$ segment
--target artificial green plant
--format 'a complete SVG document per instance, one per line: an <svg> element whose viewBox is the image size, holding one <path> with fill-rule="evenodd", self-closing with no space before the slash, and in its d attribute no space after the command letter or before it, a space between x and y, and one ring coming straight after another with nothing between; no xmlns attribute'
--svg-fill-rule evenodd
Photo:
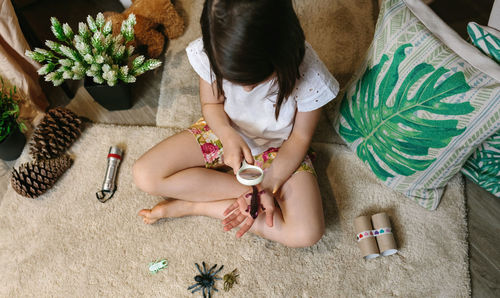
<svg viewBox="0 0 500 298"><path fill-rule="evenodd" d="M87 76L91 77L95 83L101 84L105 82L110 86L115 85L119 80L128 83L135 82L137 76L145 72L156 68L162 64L158 59L146 59L141 55L133 55L135 47L126 44L134 39L134 27L136 23L135 14L130 14L126 20L122 22L120 33L113 37L112 24L110 20L106 22L103 13L98 13L95 19L89 15L85 23L80 21L76 35L67 23L61 24L55 17L51 18L51 29L58 42L47 40L45 44L50 50L37 48L33 51L26 51L26 55L37 62L44 64L38 71L39 75L44 75L45 80L51 82L56 86L60 85L66 79L80 80Z"/></svg>
<svg viewBox="0 0 500 298"><path fill-rule="evenodd" d="M19 107L18 102L14 99L14 95L16 92L16 86L8 88L4 84L3 78L0 77L0 82L1 86L0 93L0 112L1 110L0 119L0 142L7 138L18 126L21 131L24 131L26 128L25 124L21 121L18 120L19 112Z"/></svg>

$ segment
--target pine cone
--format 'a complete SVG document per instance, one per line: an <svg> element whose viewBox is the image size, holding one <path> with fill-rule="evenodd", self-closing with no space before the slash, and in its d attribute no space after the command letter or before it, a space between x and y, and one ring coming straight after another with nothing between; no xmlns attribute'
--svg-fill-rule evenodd
<svg viewBox="0 0 500 298"><path fill-rule="evenodd" d="M76 114L65 108L60 107L49 110L42 121L35 130L33 135L33 139L30 145L30 153L34 160L51 159L57 157L64 153L70 146L81 134L81 127L82 121Z"/></svg>
<svg viewBox="0 0 500 298"><path fill-rule="evenodd" d="M54 159L37 161L22 164L19 168L19 171L13 168L11 179L11 184L14 190L21 195L30 198L36 198L52 187L58 179L72 164L72 159L66 154L62 156Z"/></svg>

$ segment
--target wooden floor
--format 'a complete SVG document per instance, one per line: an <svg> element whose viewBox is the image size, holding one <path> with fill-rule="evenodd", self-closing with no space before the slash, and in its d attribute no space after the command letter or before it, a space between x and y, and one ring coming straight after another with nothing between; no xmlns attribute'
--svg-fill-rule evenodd
<svg viewBox="0 0 500 298"><path fill-rule="evenodd" d="M468 214L470 250L470 267L473 297L500 297L500 199L494 197L470 181L466 179L466 187ZM109 112L95 103L81 85L70 86L76 93L75 97L70 100L60 88L44 87L52 106L68 106L78 114L88 118L95 122L105 123L147 125L155 125L161 73L161 69L148 73L139 78L133 89L134 105L131 110L119 112ZM487 12L491 8L492 0L436 0L432 7L441 17L459 31L463 29L467 20L474 20L481 24L485 24L484 18L489 17ZM8 178L8 169L12 167L13 163L0 162L0 200ZM58 10L65 7L54 5L50 9L56 16ZM471 10L476 18L470 18ZM100 1L90 1L96 5ZM45 1L49 6L51 1Z"/></svg>
<svg viewBox="0 0 500 298"><path fill-rule="evenodd" d="M500 198L495 197L466 178L466 194L468 211L470 268L472 284L472 297L500 297Z"/></svg>

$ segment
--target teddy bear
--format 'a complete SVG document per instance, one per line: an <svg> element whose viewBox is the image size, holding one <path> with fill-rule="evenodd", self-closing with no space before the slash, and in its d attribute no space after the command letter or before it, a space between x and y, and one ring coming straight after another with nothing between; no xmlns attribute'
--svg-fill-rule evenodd
<svg viewBox="0 0 500 298"><path fill-rule="evenodd" d="M113 29L113 34L118 34L121 29L121 23L127 18L129 14L134 14L136 18L136 24L134 28L135 39L130 43L140 51L145 49L149 58L157 58L163 51L166 37L170 40L178 37L182 35L184 31L184 20L178 13L170 0L133 0L131 6L121 13L113 12L105 12L104 14L107 19L112 21Z"/></svg>

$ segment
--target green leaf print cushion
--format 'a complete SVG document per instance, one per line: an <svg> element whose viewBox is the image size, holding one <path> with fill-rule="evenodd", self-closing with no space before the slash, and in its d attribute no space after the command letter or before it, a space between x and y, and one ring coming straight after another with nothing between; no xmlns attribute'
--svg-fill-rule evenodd
<svg viewBox="0 0 500 298"><path fill-rule="evenodd" d="M480 145L470 158L465 163L461 171L464 174L476 183L497 197L500 197L500 131L499 131Z"/></svg>
<svg viewBox="0 0 500 298"><path fill-rule="evenodd" d="M431 9L418 0L386 0L381 7L374 38L363 63L351 84L347 86L335 123L335 128L346 143L383 183L413 199L425 208L433 210L437 207L447 182L461 169L467 159L482 142L500 129L500 66L462 39L436 16Z"/></svg>
<svg viewBox="0 0 500 298"><path fill-rule="evenodd" d="M474 22L470 22L467 26L467 31L473 45L475 46L498 63L500 63L500 32L490 27L478 25L478 24Z"/></svg>
<svg viewBox="0 0 500 298"><path fill-rule="evenodd" d="M456 115L465 115L475 110L468 102L450 103L443 102L447 97L463 93L470 89L465 80L463 73L455 73L437 84L437 80L450 71L444 68L435 69L432 65L425 63L420 63L403 79L400 85L396 86L399 80L398 67L406 57L405 49L411 47L411 44L404 44L395 51L391 65L382 76L380 72L388 60L388 55L383 55L381 61L371 69L367 69L362 79L358 81L352 102L344 101L341 108L341 114L346 123L339 126L339 134L349 143L361 140L356 149L359 157L368 163L376 175L383 180L399 175L409 176L430 166L437 159L428 157L430 148L442 148L447 146L452 138L464 132L465 128L457 128L458 121L452 118ZM425 112L441 115L447 118L434 120L421 116ZM389 99L389 95L394 92L395 96L393 103ZM416 89L411 98L409 94L411 88ZM388 169L383 168L382 161ZM375 107L375 97L378 101ZM381 84L376 84L379 79Z"/></svg>
<svg viewBox="0 0 500 298"><path fill-rule="evenodd" d="M473 181L494 195L500 198L500 130L497 133L483 142L466 162L461 172ZM477 23L471 22L467 25L467 30L472 43L475 46L498 63L500 63L500 32L492 28L478 25Z"/></svg>

